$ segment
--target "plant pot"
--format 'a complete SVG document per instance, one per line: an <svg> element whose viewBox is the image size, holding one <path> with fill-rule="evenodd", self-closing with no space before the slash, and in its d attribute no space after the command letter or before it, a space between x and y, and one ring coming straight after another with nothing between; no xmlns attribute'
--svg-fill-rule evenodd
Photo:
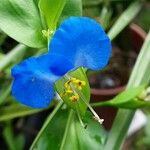
<svg viewBox="0 0 150 150"><path fill-rule="evenodd" d="M109 64L104 71L102 71L97 74L96 74L89 76L89 79L91 87L91 102L96 102L109 100L124 90L135 62L136 58L146 36L146 34L139 26L135 24L131 24L129 27L124 30L114 42L113 45L112 51L112 56ZM109 107L99 107L95 108L95 110L98 114L100 117L104 119L104 126L106 129L110 129L117 112L117 109Z"/></svg>

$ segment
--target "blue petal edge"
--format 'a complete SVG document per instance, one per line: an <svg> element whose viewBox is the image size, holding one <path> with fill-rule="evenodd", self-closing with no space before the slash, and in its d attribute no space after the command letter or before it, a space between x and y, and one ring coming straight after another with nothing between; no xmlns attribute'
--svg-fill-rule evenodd
<svg viewBox="0 0 150 150"><path fill-rule="evenodd" d="M56 53L62 55L63 55L74 65L74 69L75 69L79 67L85 67L89 69L96 70L98 70L106 66L109 60L109 59L111 52L111 43L109 38L104 31L100 24L95 21L95 20L85 17L70 17L63 22L53 36L49 45L49 53Z"/></svg>
<svg viewBox="0 0 150 150"><path fill-rule="evenodd" d="M57 80L65 74L72 68L72 65L66 60L64 56L52 54L52 55L47 54L36 58L37 57L32 57L28 59L25 60L18 65L12 68L12 75L14 79L13 81L12 90L12 95L16 98L18 102L22 102L21 103L34 108L43 108L48 107L51 101L54 96L54 84L56 80Z"/></svg>

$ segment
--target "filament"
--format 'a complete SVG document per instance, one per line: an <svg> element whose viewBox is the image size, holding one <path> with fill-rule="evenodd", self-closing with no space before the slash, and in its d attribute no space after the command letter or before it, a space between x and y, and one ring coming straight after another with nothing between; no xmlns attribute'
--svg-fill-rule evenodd
<svg viewBox="0 0 150 150"><path fill-rule="evenodd" d="M94 116L94 119L100 123L101 125L103 123L104 119L101 119L90 105L91 104L87 103L85 97L81 91L76 88L74 88L74 87L70 82L71 89L72 87L73 92L75 95L79 95L80 96L82 101L86 104L89 109ZM69 80L71 79L71 77L67 75L64 76ZM80 122L81 117L79 120Z"/></svg>

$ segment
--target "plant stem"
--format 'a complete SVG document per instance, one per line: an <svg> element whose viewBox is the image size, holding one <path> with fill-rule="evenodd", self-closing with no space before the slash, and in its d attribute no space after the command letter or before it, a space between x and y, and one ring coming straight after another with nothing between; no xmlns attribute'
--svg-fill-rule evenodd
<svg viewBox="0 0 150 150"><path fill-rule="evenodd" d="M73 116L73 110L70 110L67 122L65 130L61 144L60 149L60 150L64 150L64 146L66 141L67 136L70 126Z"/></svg>
<svg viewBox="0 0 150 150"><path fill-rule="evenodd" d="M24 45L20 44L19 44L7 54L6 55L2 60L1 58L0 65L0 71L2 71L5 67L11 63L11 62L16 61L16 59L28 49L28 47Z"/></svg>
<svg viewBox="0 0 150 150"><path fill-rule="evenodd" d="M111 106L111 104L109 102L110 100L106 101L104 101L93 103L89 104L93 107L98 107L107 106Z"/></svg>
<svg viewBox="0 0 150 150"><path fill-rule="evenodd" d="M142 6L142 2L138 1L136 1L132 3L121 15L113 26L108 33L109 38L112 40L128 25L138 13L140 10Z"/></svg>
<svg viewBox="0 0 150 150"><path fill-rule="evenodd" d="M11 90L11 84L9 84L4 90L0 97L0 106L8 96L10 94Z"/></svg>
<svg viewBox="0 0 150 150"><path fill-rule="evenodd" d="M124 140L131 122L135 113L135 111L129 110L120 109L117 115L113 124L113 126L110 132L104 148L104 150L119 150ZM128 83L127 88L135 87L140 85L149 83L150 79L150 49L150 31L147 37L141 50L135 65L132 73L130 77L130 79Z"/></svg>
<svg viewBox="0 0 150 150"><path fill-rule="evenodd" d="M16 150L16 146L17 147L15 142L13 130L10 122L7 122L5 125L3 132L3 136L9 150Z"/></svg>
<svg viewBox="0 0 150 150"><path fill-rule="evenodd" d="M44 110L45 109L32 109L19 104L12 104L8 106L4 106L0 108L0 115L1 113L0 118L0 122L5 121L11 120L16 118L25 116L40 112Z"/></svg>
<svg viewBox="0 0 150 150"><path fill-rule="evenodd" d="M47 118L44 124L36 137L32 144L30 148L30 150L33 150L36 143L39 139L41 135L46 128L49 123L55 115L62 105L63 103L63 101L60 101L57 105L53 111Z"/></svg>
<svg viewBox="0 0 150 150"><path fill-rule="evenodd" d="M86 100L85 96L83 94L79 89L75 88L73 84L71 82L70 84L71 88L74 94L75 95L79 95L81 99L86 105L94 116L95 119L101 124L102 124L104 120L99 118L99 117L95 111L91 106ZM72 78L68 75L65 75L65 78L69 80Z"/></svg>

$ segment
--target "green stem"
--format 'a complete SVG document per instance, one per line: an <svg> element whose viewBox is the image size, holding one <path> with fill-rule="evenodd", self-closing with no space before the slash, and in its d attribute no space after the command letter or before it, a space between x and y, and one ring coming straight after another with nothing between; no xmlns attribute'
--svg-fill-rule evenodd
<svg viewBox="0 0 150 150"><path fill-rule="evenodd" d="M140 10L142 6L142 3L140 1L136 1L132 3L121 15L113 26L108 33L109 38L112 40L128 25L138 13Z"/></svg>
<svg viewBox="0 0 150 150"><path fill-rule="evenodd" d="M25 116L29 115L43 111L43 109L32 109L19 104L12 104L9 106L3 106L0 110L0 115L1 113L0 118L0 122L5 121L11 120L16 118Z"/></svg>
<svg viewBox="0 0 150 150"><path fill-rule="evenodd" d="M66 142L67 136L70 126L73 116L73 110L70 110L70 111L67 122L65 130L61 144L60 149L60 150L64 150L64 146Z"/></svg>
<svg viewBox="0 0 150 150"><path fill-rule="evenodd" d="M24 46L26 45L18 44L15 48L10 51L2 60L1 58L0 65L0 71L1 71L8 65L12 62L16 61L17 58L26 51L28 47Z"/></svg>
<svg viewBox="0 0 150 150"><path fill-rule="evenodd" d="M112 106L109 102L110 100L106 101L104 101L93 103L89 104L93 107L97 107L108 106Z"/></svg>
<svg viewBox="0 0 150 150"><path fill-rule="evenodd" d="M60 101L57 105L53 111L48 117L41 129L33 142L30 148L30 150L33 150L36 143L39 139L41 135L48 125L49 123L55 115L57 112L61 107L63 103L63 101Z"/></svg>
<svg viewBox="0 0 150 150"><path fill-rule="evenodd" d="M102 9L100 16L101 23L104 29L107 29L110 22L110 19L112 15L112 11L108 4L107 0L106 2Z"/></svg>
<svg viewBox="0 0 150 150"><path fill-rule="evenodd" d="M13 130L10 122L7 122L5 125L3 132L3 136L9 150L16 150L16 146L17 147L15 142Z"/></svg>
<svg viewBox="0 0 150 150"><path fill-rule="evenodd" d="M10 94L11 90L11 84L10 84L7 86L6 87L2 93L0 97L0 106L8 96Z"/></svg>
<svg viewBox="0 0 150 150"><path fill-rule="evenodd" d="M139 1L136 1L132 3L120 16L115 23L111 28L108 33L109 38L112 40L128 25L139 12L141 9L143 5L144 4ZM89 76L95 74L97 74L101 71L93 72L94 71L90 72L89 70L88 74Z"/></svg>
<svg viewBox="0 0 150 150"><path fill-rule="evenodd" d="M136 112L132 110L128 110L120 109L116 117L111 130L110 132L104 148L104 150L119 150L124 140L131 122L135 113ZM149 83L150 79L150 50L149 52L150 46L150 32L149 32L147 37L141 50L135 65L129 81L127 88L136 87L142 84L146 84Z"/></svg>

